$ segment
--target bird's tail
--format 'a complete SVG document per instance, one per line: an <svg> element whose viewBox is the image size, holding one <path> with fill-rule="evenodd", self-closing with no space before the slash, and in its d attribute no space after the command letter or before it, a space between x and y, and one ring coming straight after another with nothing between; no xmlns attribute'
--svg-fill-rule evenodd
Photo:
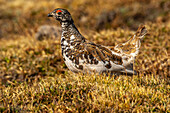
<svg viewBox="0 0 170 113"><path fill-rule="evenodd" d="M147 32L147 30L145 26L143 25L139 26L139 27L136 32L127 42L119 44L114 47L107 47L111 50L112 50L113 53L118 53L123 59L123 64L125 68L126 69L121 72L125 73L130 74L135 74L137 73L133 70L133 66L135 58L138 54L139 53L139 49L141 45L141 41Z"/></svg>
<svg viewBox="0 0 170 113"><path fill-rule="evenodd" d="M141 39L143 39L143 38L147 32L147 30L145 26L143 25L141 25L138 29L137 31L127 42L116 45L114 49L118 51L124 56L129 56L134 57L138 55L140 46L141 46Z"/></svg>
<svg viewBox="0 0 170 113"><path fill-rule="evenodd" d="M146 33L147 33L147 29L146 28L144 25L140 25L136 33L135 34L137 38L143 38Z"/></svg>
<svg viewBox="0 0 170 113"><path fill-rule="evenodd" d="M143 25L139 26L139 27L137 31L127 42L116 45L114 48L116 50L120 53L123 59L123 65L125 66L125 70L123 72L132 74L136 74L136 73L133 68L134 64L133 66L135 59L135 57L138 55L140 46L141 46L141 39L143 39L143 38L147 32L147 30L145 26Z"/></svg>

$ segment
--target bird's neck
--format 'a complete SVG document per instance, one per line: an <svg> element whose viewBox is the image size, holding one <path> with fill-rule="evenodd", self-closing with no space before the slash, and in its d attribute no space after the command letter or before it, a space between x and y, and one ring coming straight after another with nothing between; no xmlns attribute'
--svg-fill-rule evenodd
<svg viewBox="0 0 170 113"><path fill-rule="evenodd" d="M61 45L63 51L66 47L71 48L73 48L75 45L75 43L80 43L85 42L85 38L80 34L78 30L74 24L75 23L68 24L70 23L63 23L65 22L61 23L62 29L61 44Z"/></svg>
<svg viewBox="0 0 170 113"><path fill-rule="evenodd" d="M69 32L73 33L73 31L75 31L79 32L77 28L76 27L73 22L69 22L65 21L67 22L61 22L62 32Z"/></svg>
<svg viewBox="0 0 170 113"><path fill-rule="evenodd" d="M61 22L62 32L62 37L65 38L69 39L70 41L70 38L73 34L74 36L75 37L78 39L84 39L84 38L80 33L76 27L72 21L72 23L68 22Z"/></svg>
<svg viewBox="0 0 170 113"><path fill-rule="evenodd" d="M60 22L62 29L62 30L66 30L67 28L73 24L73 22L63 21L65 22Z"/></svg>

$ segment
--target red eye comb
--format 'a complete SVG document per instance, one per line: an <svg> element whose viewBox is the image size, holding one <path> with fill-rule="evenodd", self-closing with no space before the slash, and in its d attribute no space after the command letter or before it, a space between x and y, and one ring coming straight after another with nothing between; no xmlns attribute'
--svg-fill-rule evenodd
<svg viewBox="0 0 170 113"><path fill-rule="evenodd" d="M57 10L56 13L63 12L61 10Z"/></svg>

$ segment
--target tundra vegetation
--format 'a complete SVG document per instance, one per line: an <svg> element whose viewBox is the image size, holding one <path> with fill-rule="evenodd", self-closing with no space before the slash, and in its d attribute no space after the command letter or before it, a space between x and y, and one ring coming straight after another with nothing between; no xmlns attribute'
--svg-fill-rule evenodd
<svg viewBox="0 0 170 113"><path fill-rule="evenodd" d="M170 46L170 0L84 0L26 0L0 0L0 77L0 112L170 112L170 69L168 56L170 53L169 45ZM43 38L43 40L37 40L35 37L36 33L41 25L45 25L60 26L58 22L53 19L49 19L46 15L54 9L59 7L68 9L81 33L89 40L99 44L110 46L115 46L116 44L125 42L134 34L140 24L145 24L148 30L148 34L143 39L139 54L136 59L135 68L139 73L135 76L125 76L127 75L113 76L99 75L95 73L89 74L83 74L81 73L75 74L69 71L64 62L61 55L60 34L57 34L55 38Z"/></svg>

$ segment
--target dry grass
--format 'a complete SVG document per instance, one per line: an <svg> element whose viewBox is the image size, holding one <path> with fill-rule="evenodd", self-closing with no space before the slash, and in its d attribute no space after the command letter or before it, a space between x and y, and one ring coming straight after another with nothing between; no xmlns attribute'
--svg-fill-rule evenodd
<svg viewBox="0 0 170 113"><path fill-rule="evenodd" d="M59 1L45 1L36 0L37 4L33 1L16 0L9 2L2 0L0 0L1 9L0 20L0 46L0 111L3 112L170 112L170 81L170 68L169 55L170 51L169 46L170 26L169 13L167 13L167 4L170 4L167 0L158 0L156 3L155 0L148 0L136 1L132 0L120 1L115 1L109 0L104 3L104 0L98 1L85 0ZM75 21L83 35L88 39L97 43L105 45L113 46L119 43L125 42L131 36L138 25L142 23L146 24L148 31L148 33L142 42L141 52L140 53L136 60L135 68L140 73L136 76L129 76L123 75L118 77L92 74L74 74L68 70L63 61L61 54L60 39L53 39L38 41L34 38L35 33L38 27L43 24L59 25L52 19L46 18L47 13L57 7L63 7L68 8L73 15ZM109 23L110 27L104 26L103 30L97 32L94 27L97 20L95 19L104 11L114 10L119 13L113 22ZM142 17L136 16L142 10L143 13L141 13ZM151 11L147 11L149 7Z"/></svg>
<svg viewBox="0 0 170 113"><path fill-rule="evenodd" d="M1 111L27 112L31 111L32 112L50 112L55 111L70 112L68 111L75 112L109 112L142 112L140 111L147 112L169 112L169 88L168 81L159 79L159 77L149 76L132 76L134 77L121 76L118 78L102 76L93 74L91 75L76 74L76 75L69 72L68 74L57 75L54 77L47 77L44 79L40 78L39 81L26 82L19 84L14 84L7 87L1 90L1 96L0 101L4 103L1 106Z"/></svg>

